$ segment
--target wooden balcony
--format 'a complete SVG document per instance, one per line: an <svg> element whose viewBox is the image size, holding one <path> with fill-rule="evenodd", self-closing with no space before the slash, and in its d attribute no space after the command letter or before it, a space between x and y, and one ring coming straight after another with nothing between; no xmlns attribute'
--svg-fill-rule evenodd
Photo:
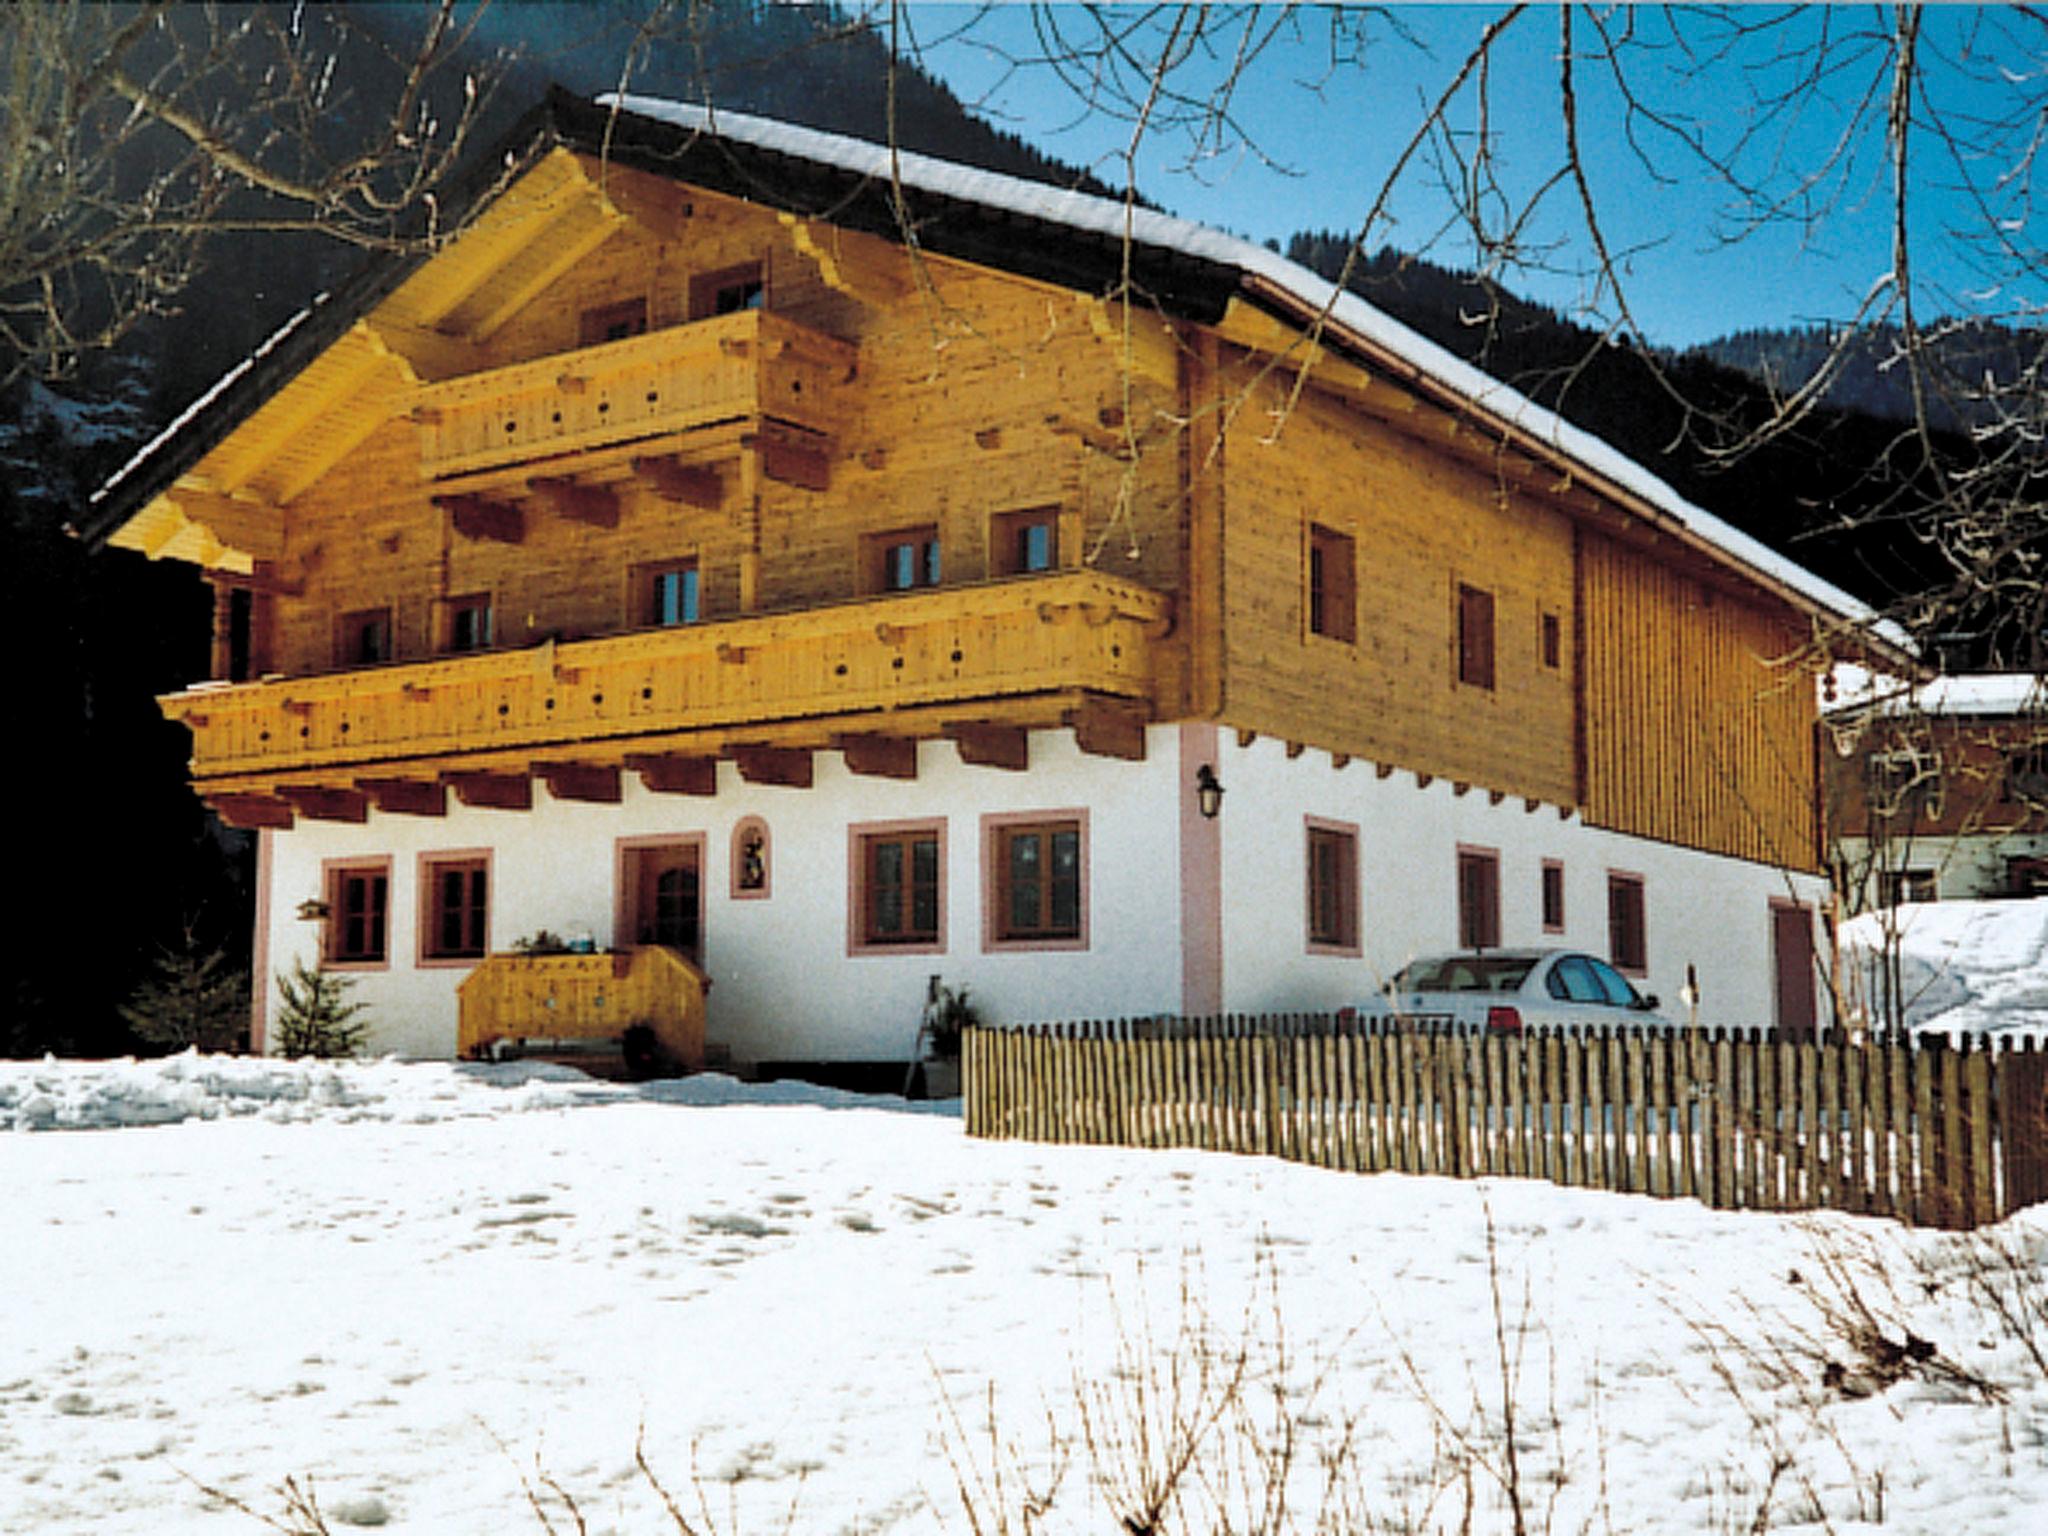
<svg viewBox="0 0 2048 1536"><path fill-rule="evenodd" d="M832 433L837 400L852 376L858 349L767 311L744 311L427 385L412 396L412 416L419 425L423 472L438 480L752 418L776 421L816 434Z"/></svg>
<svg viewBox="0 0 2048 1536"><path fill-rule="evenodd" d="M1170 626L1170 598L1091 571L1067 571L752 617L350 671L240 684L207 684L160 699L162 709L193 732L193 780L206 796L266 794L281 786L324 786L352 795L357 780L404 779L425 782L462 770L519 771L543 763L620 764L652 750L734 755L747 744L827 746L841 733L900 738L943 734L956 724L1057 725L1077 701L1104 701L1124 720L1153 718L1168 674L1160 644Z"/></svg>

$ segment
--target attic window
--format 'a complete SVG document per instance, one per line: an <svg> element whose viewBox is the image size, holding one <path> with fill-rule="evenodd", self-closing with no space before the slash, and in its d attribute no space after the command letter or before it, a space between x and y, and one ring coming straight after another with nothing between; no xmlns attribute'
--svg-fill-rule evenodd
<svg viewBox="0 0 2048 1536"><path fill-rule="evenodd" d="M1488 591L1461 584L1456 589L1457 604L1458 682L1491 691L1495 686L1494 597Z"/></svg>
<svg viewBox="0 0 2048 1536"><path fill-rule="evenodd" d="M1356 638L1356 586L1355 545L1352 537L1317 524L1310 524L1308 536L1308 612L1310 633L1349 643Z"/></svg>
<svg viewBox="0 0 2048 1536"><path fill-rule="evenodd" d="M579 346L588 347L643 334L648 330L647 300L644 295L582 311L579 321Z"/></svg>

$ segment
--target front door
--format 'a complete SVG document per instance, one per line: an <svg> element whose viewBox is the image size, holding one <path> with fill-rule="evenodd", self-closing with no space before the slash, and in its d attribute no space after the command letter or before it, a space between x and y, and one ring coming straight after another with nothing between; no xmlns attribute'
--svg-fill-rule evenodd
<svg viewBox="0 0 2048 1536"><path fill-rule="evenodd" d="M1775 980L1775 1022L1781 1038L1810 1041L1815 1031L1815 957L1811 908L1776 903L1771 907Z"/></svg>
<svg viewBox="0 0 2048 1536"><path fill-rule="evenodd" d="M630 850L627 857L628 923L633 943L666 946L701 964L702 955L701 845L694 843L674 843Z"/></svg>

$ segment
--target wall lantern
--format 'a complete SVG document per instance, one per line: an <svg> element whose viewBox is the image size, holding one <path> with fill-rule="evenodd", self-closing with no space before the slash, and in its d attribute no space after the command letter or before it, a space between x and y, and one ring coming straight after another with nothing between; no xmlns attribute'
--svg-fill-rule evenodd
<svg viewBox="0 0 2048 1536"><path fill-rule="evenodd" d="M1214 819L1219 814L1221 801L1225 791L1216 777L1212 764L1203 764L1198 769L1195 781L1195 788L1199 812L1204 819Z"/></svg>
<svg viewBox="0 0 2048 1536"><path fill-rule="evenodd" d="M301 902L297 908L297 917L303 921L323 921L331 915L328 903L315 897Z"/></svg>

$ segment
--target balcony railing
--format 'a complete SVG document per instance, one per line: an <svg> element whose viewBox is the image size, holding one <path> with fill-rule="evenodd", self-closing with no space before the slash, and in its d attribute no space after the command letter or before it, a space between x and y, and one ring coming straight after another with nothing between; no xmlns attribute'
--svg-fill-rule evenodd
<svg viewBox="0 0 2048 1536"><path fill-rule="evenodd" d="M412 397L425 474L445 478L753 417L773 419L825 434L834 426L836 399L851 375L858 349L767 311L744 311L427 385Z"/></svg>
<svg viewBox="0 0 2048 1536"><path fill-rule="evenodd" d="M956 704L970 721L979 702L1076 690L1149 704L1157 700L1158 651L1171 609L1166 595L1090 571L1069 571L745 618L291 679L204 685L159 700L166 714L193 732L192 774L202 790L269 775L434 760L451 769L466 757L595 742L628 752L636 738L827 718L856 730L862 713Z"/></svg>

